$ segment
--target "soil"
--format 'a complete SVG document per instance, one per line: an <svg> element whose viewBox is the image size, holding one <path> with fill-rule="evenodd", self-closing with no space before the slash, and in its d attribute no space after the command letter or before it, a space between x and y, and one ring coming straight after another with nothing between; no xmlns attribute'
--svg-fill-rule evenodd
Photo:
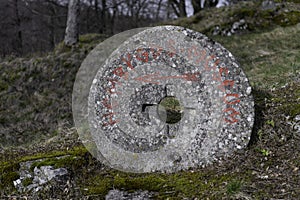
<svg viewBox="0 0 300 200"><path fill-rule="evenodd" d="M1 199L92 199L104 199L110 190L117 189L131 193L138 191L149 191L153 199L292 199L300 199L300 56L300 43L284 44L293 46L289 55L295 55L293 66L287 75L286 81L279 84L274 84L274 78L271 85L268 79L261 79L260 84L252 84L255 103L255 122L251 139L247 148L237 152L232 157L224 158L223 163L215 163L208 168L198 169L192 169L182 172L167 174L158 173L142 174L127 173L108 168L92 157L79 140L72 118L71 101L72 89L77 71L83 59L96 45L108 36L92 34L81 36L79 44L71 48L59 44L54 51L43 55L31 55L23 58L9 57L0 62L0 195ZM55 166L66 167L70 173L68 182L63 186L54 182L50 182L37 194L32 192L22 193L17 192L13 185L12 181L18 178L19 163L34 159L47 158L47 163ZM265 37L266 33L274 34L278 32L278 41L290 25L296 34L300 34L299 25L291 24L280 25L280 32L273 31L277 27L255 30L249 30L243 33L240 45L248 41L245 35L251 37ZM274 47L272 54L255 57L251 52L238 54L237 59L257 66L269 56L282 56L281 52ZM251 75L248 79L258 81L259 74L255 74L255 68L246 69ZM63 160L57 163L55 157L69 154L71 159ZM228 39L218 38L219 42L229 44ZM197 20L202 21L200 16L199 19L192 19L195 26ZM179 24L189 26L188 20L185 25L181 20ZM285 66L284 60L279 65Z"/></svg>

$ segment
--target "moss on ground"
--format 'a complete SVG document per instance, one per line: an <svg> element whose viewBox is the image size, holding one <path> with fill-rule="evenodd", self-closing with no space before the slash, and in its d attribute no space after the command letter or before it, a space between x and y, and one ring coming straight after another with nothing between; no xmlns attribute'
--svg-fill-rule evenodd
<svg viewBox="0 0 300 200"><path fill-rule="evenodd" d="M227 27L240 18L245 18L250 27L249 31L239 35L228 37L216 36L212 37L232 52L241 64L253 87L256 114L253 132L250 144L245 150L238 152L228 159L224 158L224 162L207 168L169 174L157 173L141 174L125 173L105 167L90 155L83 145L78 145L77 135L72 128L71 99L72 88L77 69L84 58L97 43L103 40L105 36L93 34L81 36L79 45L69 48L60 43L53 52L46 55L23 58L8 58L0 64L0 71L3 76L0 80L0 92L7 92L10 87L10 92L0 97L2 104L0 108L0 121L5 127L0 133L6 131L7 135L14 134L21 130L23 137L29 141L42 138L43 142L16 148L5 148L0 156L0 195L7 194L15 194L15 189L11 181L18 179L19 162L35 161L31 169L47 165L67 168L80 191L80 196L88 196L103 199L109 190L114 189L124 190L131 192L138 190L147 190L155 192L155 199L180 199L187 198L210 199L267 199L297 199L300 194L296 189L299 185L300 146L294 132L289 124L294 117L300 113L300 90L299 86L300 64L300 43L299 39L300 25L292 25L298 23L299 5L292 3L284 3L287 13L280 10L258 10L259 3L247 2L235 6L204 10L192 17L177 20L170 24L185 26L211 35L211 29L217 25ZM9 145L25 144L22 140L18 141ZM30 184L33 180L27 179L24 184ZM4 145L4 137L0 137L0 143ZM69 139L67 135L74 135Z"/></svg>
<svg viewBox="0 0 300 200"><path fill-rule="evenodd" d="M230 29L233 24L241 19L245 19L248 29L239 32L239 36L242 33L246 34L250 32L255 33L261 33L265 31L269 31L280 26L284 27L289 26L295 25L300 23L299 11L300 9L300 4L292 2L282 2L273 9L265 9L267 10L261 8L261 1L253 2L255 1L247 1L245 2L241 2L235 5L228 7L222 7L218 9L211 8L209 9L205 9L201 11L195 15L188 18L181 18L172 22L167 22L167 24L171 24L186 27L206 34L211 36L215 27L218 26L222 29Z"/></svg>
<svg viewBox="0 0 300 200"><path fill-rule="evenodd" d="M274 22L279 25L285 27L283 26L288 26L295 25L299 23L300 23L300 11L293 11L289 12L285 12L281 13L278 15L274 17Z"/></svg>
<svg viewBox="0 0 300 200"><path fill-rule="evenodd" d="M3 190L10 191L14 191L15 189L13 185L13 181L18 179L19 177L18 171L20 166L18 162L11 161L7 161L5 162L0 162L0 191Z"/></svg>
<svg viewBox="0 0 300 200"><path fill-rule="evenodd" d="M168 174L155 173L147 174L137 174L125 173L112 170L107 172L95 175L93 174L88 183L82 186L82 189L86 195L98 195L103 197L112 189L118 189L133 192L140 189L151 191L156 193L155 199L164 199L169 198L173 199L190 198L196 197L201 198L209 197L217 199L228 195L229 196L237 192L243 186L243 182L240 180L245 180L250 178L238 173L226 174L218 174L213 171L191 171Z"/></svg>
<svg viewBox="0 0 300 200"><path fill-rule="evenodd" d="M293 119L296 115L300 115L300 85L298 84L293 83L293 84L288 85L275 92L274 96L272 99L272 103L277 106L278 106L278 112L279 112Z"/></svg>
<svg viewBox="0 0 300 200"><path fill-rule="evenodd" d="M250 84L257 87L269 89L275 87L279 87L299 77L300 71L300 42L297 37L300 33L300 24L298 25L286 28L279 28L260 34L254 33L237 36L227 37L223 37L217 36L213 38L224 46L233 53L250 80Z"/></svg>
<svg viewBox="0 0 300 200"><path fill-rule="evenodd" d="M0 119L4 125L0 127L0 144L5 147L19 145L28 145L45 141L60 129L64 126L64 128L71 128L73 123L72 119L71 104L73 84L75 80L76 73L82 61L89 52L101 41L106 37L102 35L92 34L79 37L80 41L78 45L73 47L66 47L62 42L57 46L54 51L45 55L34 55L23 58L15 58L11 60L5 60L0 63L1 80L0 83L0 92L5 95L0 96L1 105L0 106Z"/></svg>
<svg viewBox="0 0 300 200"><path fill-rule="evenodd" d="M183 18L167 23L169 24L183 26L206 34L213 39L217 41L231 51L243 68L250 80L251 85L263 88L271 88L281 86L299 77L300 71L300 42L299 38L300 30L300 4L294 3L284 3L277 5L277 8L272 10L265 10L261 9L261 2L243 2L233 6L216 9L210 9L204 10L189 18ZM244 30L240 33L229 37L221 36L212 36L214 28L218 26L222 29L230 29L233 23L238 21L244 19L249 29Z"/></svg>
<svg viewBox="0 0 300 200"><path fill-rule="evenodd" d="M83 195L95 195L102 198L112 189L116 189L125 190L129 192L133 192L140 189L155 192L155 198L160 199L171 198L178 199L186 197L213 197L218 198L226 195L230 196L236 193L248 181L251 174L247 172L242 174L238 172L226 173L218 173L216 169L208 170L202 170L188 171L168 174L160 173L154 173L138 174L121 172L104 167L89 154L82 145L67 151L56 151L30 156L26 156L22 158L15 158L14 164L8 164L11 162L1 162L1 169L6 171L1 177L1 189L8 191L15 190L11 182L19 178L17 171L19 168L19 162L32 161L43 158L45 160L34 162L31 168L32 171L34 167L39 167L49 165L56 168L63 167L67 168L76 178L76 183L81 189ZM239 189L234 185L236 181L242 181ZM22 184L32 184L32 179L28 179Z"/></svg>
<svg viewBox="0 0 300 200"><path fill-rule="evenodd" d="M1 189L5 189L7 187L13 187L13 181L18 179L20 177L18 173L16 172L5 172L7 173L3 173L0 177L0 187Z"/></svg>
<svg viewBox="0 0 300 200"><path fill-rule="evenodd" d="M24 187L26 187L33 183L33 178L32 178L26 177L28 178L23 179L22 183Z"/></svg>
<svg viewBox="0 0 300 200"><path fill-rule="evenodd" d="M78 156L72 155L67 155L63 157L54 157L46 159L42 161L35 162L31 165L30 170L33 171L35 167L39 168L42 166L53 166L54 168L58 168L62 167L70 169L74 169L78 168L83 165L84 165L86 161L84 159L83 155L76 155Z"/></svg>
<svg viewBox="0 0 300 200"><path fill-rule="evenodd" d="M93 33L91 34L80 35L79 39L79 43L84 43L91 44L96 42L97 41L102 41L108 37L107 35Z"/></svg>
<svg viewBox="0 0 300 200"><path fill-rule="evenodd" d="M45 153L39 153L32 155L21 156L21 155L8 159L5 161L0 159L0 189L14 190L13 181L18 179L19 175L18 171L20 167L20 162L32 161L40 159L44 159L42 161L38 161L33 163L30 169L33 171L34 167L39 167L48 165L52 166L56 168L63 167L68 168L70 171L79 169L82 167L84 167L87 162L90 162L90 160L86 160L85 155L86 157L87 152L86 148L82 146L76 146L69 150L54 151Z"/></svg>
<svg viewBox="0 0 300 200"><path fill-rule="evenodd" d="M231 180L233 181L229 182L226 188L227 188L227 192L229 195L233 195L239 192L240 191L243 184L244 183L240 180Z"/></svg>

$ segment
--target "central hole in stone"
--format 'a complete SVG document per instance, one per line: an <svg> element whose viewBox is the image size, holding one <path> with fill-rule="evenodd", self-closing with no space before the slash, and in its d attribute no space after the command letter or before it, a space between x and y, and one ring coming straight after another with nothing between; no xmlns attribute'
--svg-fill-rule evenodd
<svg viewBox="0 0 300 200"><path fill-rule="evenodd" d="M158 105L157 109L159 118L163 121L169 124L174 124L178 122L182 119L184 110L179 101L176 97L170 96L166 96L168 97L163 98Z"/></svg>

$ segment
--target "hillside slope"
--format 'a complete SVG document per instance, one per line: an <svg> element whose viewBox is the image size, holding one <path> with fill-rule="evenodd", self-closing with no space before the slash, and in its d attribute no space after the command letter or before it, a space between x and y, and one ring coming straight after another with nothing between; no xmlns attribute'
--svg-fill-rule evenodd
<svg viewBox="0 0 300 200"><path fill-rule="evenodd" d="M94 46L107 37L100 35L85 35L80 38L80 42L75 48L66 48L61 44L52 52L41 56L34 55L23 58L8 58L0 63L0 199L24 196L33 199L58 198L69 199L103 199L110 190L116 189L130 193L137 192L141 196L144 190L155 199L269 199L298 199L300 195L300 45L299 3L281 3L269 9L262 8L260 3L243 2L233 7L205 10L190 18L179 19L169 24L185 26L204 33L224 46L237 58L249 79L254 89L256 116L252 137L248 148L237 153L231 159L227 159L221 164L217 164L207 169L192 169L188 171L171 174L139 174L125 173L107 168L93 158L81 144L72 122L71 103L72 88L76 73L82 61ZM50 165L54 167L64 167L70 172L66 184L62 186L57 182L49 182L37 192L27 191L22 194L15 189L13 182L21 176L18 172L23 162L32 161L31 171L35 167ZM241 22L241 28L236 29L227 37L235 22ZM26 184L30 184L33 180L29 178ZM126 195L130 200L130 194Z"/></svg>

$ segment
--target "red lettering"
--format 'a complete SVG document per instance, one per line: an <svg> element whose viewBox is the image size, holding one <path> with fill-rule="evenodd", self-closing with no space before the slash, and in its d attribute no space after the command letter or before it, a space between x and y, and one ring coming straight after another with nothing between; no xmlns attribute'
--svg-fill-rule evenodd
<svg viewBox="0 0 300 200"><path fill-rule="evenodd" d="M205 62L205 70L208 71L215 69L216 69L216 67L215 62L213 66L214 67L209 67L209 62L213 60L215 57L213 54L212 56L208 57Z"/></svg>
<svg viewBox="0 0 300 200"><path fill-rule="evenodd" d="M220 61L218 58L214 63L214 68L215 70Z"/></svg>
<svg viewBox="0 0 300 200"><path fill-rule="evenodd" d="M225 75L223 76L227 76L228 74L228 68L221 68L220 67L219 72L222 77L222 73L225 72Z"/></svg>
<svg viewBox="0 0 300 200"><path fill-rule="evenodd" d="M218 72L214 72L212 76L212 78L213 80L221 82L222 80L220 74Z"/></svg>
<svg viewBox="0 0 300 200"><path fill-rule="evenodd" d="M105 90L111 94L120 94L120 92L117 92L115 88L116 87L110 87L112 88L107 88L109 89Z"/></svg>
<svg viewBox="0 0 300 200"><path fill-rule="evenodd" d="M160 83L157 81L153 81L156 80L157 80L157 76L159 75L159 72L157 72L153 74L150 74L142 76L135 78L133 79L135 80L147 83L158 84Z"/></svg>
<svg viewBox="0 0 300 200"><path fill-rule="evenodd" d="M197 50L197 48L193 45L190 49L189 47L188 54L188 59L191 59L196 58L196 65L200 64L202 60L203 61L204 59L204 55L206 55L206 54L205 50L201 51L201 52Z"/></svg>
<svg viewBox="0 0 300 200"><path fill-rule="evenodd" d="M145 51L141 53L142 57L139 55L142 50L143 49L138 49L137 52L139 54L136 55L136 59L143 62L148 62L149 58L149 53L146 51Z"/></svg>
<svg viewBox="0 0 300 200"><path fill-rule="evenodd" d="M231 105L236 104L240 102L239 95L237 94L226 94L226 96L224 97L224 101L226 104L230 104ZM233 97L237 100L231 101L229 99L229 101L225 98L227 97Z"/></svg>
<svg viewBox="0 0 300 200"><path fill-rule="evenodd" d="M234 81L232 80L224 80L223 82L223 86L230 86L232 88L234 84Z"/></svg>
<svg viewBox="0 0 300 200"><path fill-rule="evenodd" d="M103 118L106 118L108 116L113 117L115 113L111 112L106 114L105 115L104 113Z"/></svg>
<svg viewBox="0 0 300 200"><path fill-rule="evenodd" d="M234 116L239 115L241 114L238 112L233 108L228 108L224 110L225 113L230 112L232 113L228 116L230 117L228 118L223 119L227 122L232 124L238 122L238 118L237 120Z"/></svg>
<svg viewBox="0 0 300 200"><path fill-rule="evenodd" d="M203 49L200 54L202 56L198 58L200 59L196 60L197 64L198 64L205 60L206 53L205 49Z"/></svg>
<svg viewBox="0 0 300 200"><path fill-rule="evenodd" d="M106 91L107 91L111 94L116 94L117 92L116 91L116 87L115 89L116 84L122 84L120 83L119 83L117 79L109 79L109 83L111 83L111 87L107 88Z"/></svg>
<svg viewBox="0 0 300 200"><path fill-rule="evenodd" d="M120 77L123 77L124 75L124 79L127 80L128 78L128 72L124 72L122 67L120 67L116 68L113 72L114 74ZM117 82L117 84L121 84L123 83Z"/></svg>
<svg viewBox="0 0 300 200"><path fill-rule="evenodd" d="M170 53L171 51L171 56L172 58L175 53L176 51L175 45L175 41L172 39L171 38L168 42L167 47L169 49L167 49Z"/></svg>
<svg viewBox="0 0 300 200"><path fill-rule="evenodd" d="M188 74L184 74L183 77L185 80L190 81L199 81L199 78L196 76L200 74L199 71L198 73Z"/></svg>
<svg viewBox="0 0 300 200"><path fill-rule="evenodd" d="M109 114L105 114L107 115L102 117L105 118L108 116L109 118L108 117L109 122L107 123L103 123L103 126L112 125L116 124L116 123L120 121L118 120L113 120L114 114L115 113L107 113Z"/></svg>
<svg viewBox="0 0 300 200"><path fill-rule="evenodd" d="M218 86L218 87L221 91L225 92L225 88L226 86L230 86L232 88L234 84L234 81L232 80L224 80L221 85Z"/></svg>
<svg viewBox="0 0 300 200"><path fill-rule="evenodd" d="M151 45L153 46L150 50L151 54L155 60L156 59L162 54L160 53L164 50L162 48L156 45Z"/></svg>
<svg viewBox="0 0 300 200"><path fill-rule="evenodd" d="M175 54L174 52L168 52L167 56L168 55L171 59Z"/></svg>
<svg viewBox="0 0 300 200"><path fill-rule="evenodd" d="M134 69L131 63L131 56L128 52L127 55L127 59L123 57L120 59L125 62L128 68L129 67L130 69Z"/></svg>
<svg viewBox="0 0 300 200"><path fill-rule="evenodd" d="M105 98L104 100L103 98L102 105L108 109L110 109L114 108L119 104L114 102L111 104L109 103L107 98Z"/></svg>
<svg viewBox="0 0 300 200"><path fill-rule="evenodd" d="M113 72L114 74L120 77L121 77L126 73L124 72L122 67L120 67L116 68Z"/></svg>

